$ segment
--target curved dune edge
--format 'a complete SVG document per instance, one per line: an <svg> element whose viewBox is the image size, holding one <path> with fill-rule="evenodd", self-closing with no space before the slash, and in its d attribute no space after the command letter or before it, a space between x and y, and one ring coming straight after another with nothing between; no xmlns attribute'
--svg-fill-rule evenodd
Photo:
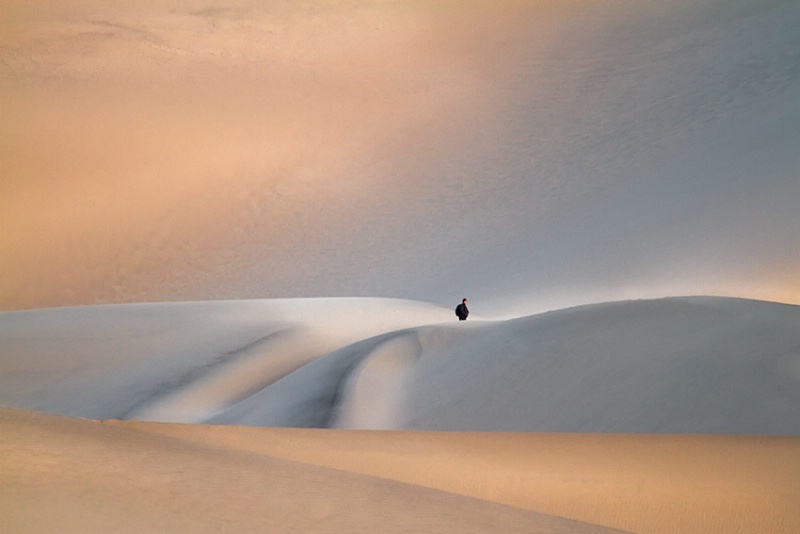
<svg viewBox="0 0 800 534"><path fill-rule="evenodd" d="M10 409L0 408L0 512L3 533L97 532L134 533L149 532L172 533L280 532L329 533L472 533L519 532L549 534L610 534L610 529L399 482L246 452L243 448L147 433L91 421Z"/></svg>
<svg viewBox="0 0 800 534"><path fill-rule="evenodd" d="M399 432L256 428L126 422L113 422L127 428L180 438L195 443L287 459L424 486L535 511L636 532L661 533L753 533L791 533L800 531L800 438L744 436L562 434Z"/></svg>

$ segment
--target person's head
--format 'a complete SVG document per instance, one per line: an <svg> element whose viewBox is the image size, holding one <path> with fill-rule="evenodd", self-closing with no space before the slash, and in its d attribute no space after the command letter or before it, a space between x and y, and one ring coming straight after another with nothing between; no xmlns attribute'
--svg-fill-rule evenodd
<svg viewBox="0 0 800 534"><path fill-rule="evenodd" d="M467 302L467 298L463 298L462 301L463 304L466 304Z"/></svg>

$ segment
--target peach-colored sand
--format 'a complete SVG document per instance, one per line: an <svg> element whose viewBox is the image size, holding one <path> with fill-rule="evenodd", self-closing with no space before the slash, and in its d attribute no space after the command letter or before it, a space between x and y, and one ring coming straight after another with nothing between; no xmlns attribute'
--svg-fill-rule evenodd
<svg viewBox="0 0 800 534"><path fill-rule="evenodd" d="M96 0L0 0L0 309L152 301L327 296L396 296L446 304L469 293L475 305L496 313L527 313L597 301L684 294L713 294L800 303L797 202L798 190L796 38L800 9L791 2L751 2L735 8L722 1L672 0L668 2L562 0L390 1Z"/></svg>
<svg viewBox="0 0 800 534"><path fill-rule="evenodd" d="M408 533L484 533L501 532L601 534L612 530L413 485L290 461L226 446L193 442L89 421L0 408L0 528L5 534L66 532L87 533L199 532Z"/></svg>
<svg viewBox="0 0 800 534"><path fill-rule="evenodd" d="M409 135L425 158L429 141L452 135L454 116L471 121L486 109L481 103L488 81L475 64L495 55L492 47L475 48L476 34L488 19L508 20L514 13L487 3L451 19L452 10L365 2L259 3L152 0L129 5L81 0L66 5L50 0L25 4L2 0L0 24L0 97L5 103L0 129L3 227L14 231L0 232L1 255L0 309L76 304L209 298L251 295L249 286L265 277L252 266L261 265L278 287L301 272L308 284L320 277L309 270L317 261L353 266L347 242L357 236L366 243L374 229L362 222L376 206L391 207L390 200L405 195L407 179L385 184L375 182L394 158L405 160L407 147L386 149L387 141ZM246 256L246 274L231 276L233 266ZM264 251L237 252L255 242ZM379 154L380 169L365 158ZM306 260L307 251L320 259Z"/></svg>
<svg viewBox="0 0 800 534"><path fill-rule="evenodd" d="M537 511L636 532L659 533L794 533L800 530L800 437L481 433L389 432L167 425L125 421L124 426L201 443L304 462L421 485Z"/></svg>

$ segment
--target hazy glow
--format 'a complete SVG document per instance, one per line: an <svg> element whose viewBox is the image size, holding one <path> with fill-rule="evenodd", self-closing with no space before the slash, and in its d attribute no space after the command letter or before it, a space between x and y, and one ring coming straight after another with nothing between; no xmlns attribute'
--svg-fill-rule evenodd
<svg viewBox="0 0 800 534"><path fill-rule="evenodd" d="M394 296L448 303L464 296L504 308L551 305L678 292L722 294L799 302L800 215L793 200L800 197L800 87L797 61L799 6L732 6L717 0L646 5L633 1L600 7L576 2L434 3L376 2L219 4L180 0L123 6L86 1L65 5L47 0L31 6L4 5L0 143L0 305L3 309L108 302L230 298L356 295Z"/></svg>

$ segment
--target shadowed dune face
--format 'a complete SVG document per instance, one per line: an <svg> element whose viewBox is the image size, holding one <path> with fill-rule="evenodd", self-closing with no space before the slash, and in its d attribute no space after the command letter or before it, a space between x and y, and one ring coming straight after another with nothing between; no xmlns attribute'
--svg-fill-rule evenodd
<svg viewBox="0 0 800 534"><path fill-rule="evenodd" d="M285 300L114 305L0 313L0 403L67 415L100 419L107 418L136 417L158 420L202 420L210 414L254 393L275 380L336 349L376 335L425 323L449 321L449 311L428 304L388 299L293 299Z"/></svg>
<svg viewBox="0 0 800 534"><path fill-rule="evenodd" d="M488 309L529 312L591 301L682 293L708 293L798 302L798 168L798 6L778 1L568 2L248 2L150 1L124 6L93 2L5 2L2 29L0 156L2 160L0 308L9 309L94 303L254 297L394 296L446 303L465 292Z"/></svg>

